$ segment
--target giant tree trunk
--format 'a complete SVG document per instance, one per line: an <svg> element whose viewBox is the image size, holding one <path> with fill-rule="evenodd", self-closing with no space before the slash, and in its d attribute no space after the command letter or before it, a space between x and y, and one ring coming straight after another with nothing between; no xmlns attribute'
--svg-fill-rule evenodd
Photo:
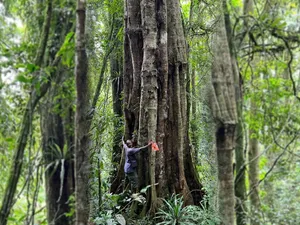
<svg viewBox="0 0 300 225"><path fill-rule="evenodd" d="M86 0L77 0L76 21L76 41L75 72L77 96L75 120L75 190L76 208L75 206L76 214L76 225L87 225L89 217L89 186L90 164L89 160L90 142L90 137L89 130L91 125L89 88L88 77L88 67L86 49L86 36L85 29L86 7Z"/></svg>
<svg viewBox="0 0 300 225"><path fill-rule="evenodd" d="M222 224L226 225L230 225L234 224L234 208L235 204L234 191L233 169L232 165L233 161L233 152L235 145L235 132L237 121L237 113L235 96L234 79L232 68L232 64L225 27L224 18L222 14L219 19L217 30L213 38L213 47L214 59L212 69L212 79L213 89L212 110L217 123L216 137L218 169L219 191L219 207Z"/></svg>
<svg viewBox="0 0 300 225"><path fill-rule="evenodd" d="M169 74L168 83L168 117L166 127L166 149L166 158L172 159L170 163L166 163L166 168L168 180L169 192L172 193L182 193L183 196L186 203L192 204L193 200L191 194L187 181L185 172L184 157L185 152L189 150L185 144L188 142L187 131L187 114L186 93L185 78L187 70L187 58L186 45L183 30L179 2L178 1L167 0L168 38L168 76Z"/></svg>
<svg viewBox="0 0 300 225"><path fill-rule="evenodd" d="M172 193L181 193L188 204L193 203L193 197L189 191L201 188L191 157L189 146L187 127L186 85L185 80L187 64L186 49L186 44L183 33L179 1L142 1L141 5L139 0L126 0L125 29L126 33L124 53L125 58L124 73L124 107L126 123L125 136L130 138L137 133L140 145L146 144L149 139L156 140L160 149L159 153L149 152L142 153L139 169L140 187L159 182L157 187L151 186L151 198L152 206L156 205L156 196L165 197ZM197 201L202 200L200 195ZM158 164L154 165L157 160Z"/></svg>

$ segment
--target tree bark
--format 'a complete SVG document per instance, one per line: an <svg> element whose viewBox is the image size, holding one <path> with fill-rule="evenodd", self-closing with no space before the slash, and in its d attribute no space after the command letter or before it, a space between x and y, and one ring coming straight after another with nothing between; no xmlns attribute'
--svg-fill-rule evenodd
<svg viewBox="0 0 300 225"><path fill-rule="evenodd" d="M38 50L34 61L37 66L42 65L45 52L47 45L48 38L50 30L52 14L52 0L47 0L46 3L47 4L45 18L42 29L41 37Z"/></svg>
<svg viewBox="0 0 300 225"><path fill-rule="evenodd" d="M156 64L157 44L157 35L156 6L156 0L149 0L145 1L142 1L141 7L142 15L143 39L144 43L143 44L143 58L141 78L141 87L140 110L140 115L139 120L140 127L139 131L143 131L143 123L146 130L147 136L139 135L139 143L147 143L147 140L156 140L157 124L157 86L158 88L157 79L157 68ZM151 192L151 211L155 212L157 207L157 196L155 184L155 169L156 151L150 151L149 164L149 169L150 185L152 185Z"/></svg>
<svg viewBox="0 0 300 225"><path fill-rule="evenodd" d="M190 127L191 131L191 143L194 149L194 159L197 164L198 160L197 151L199 149L199 145L198 143L196 131L197 131L196 110L196 105L197 107L196 100L196 91L195 74L195 70L193 67L191 70L191 110L191 117L190 121L191 123Z"/></svg>
<svg viewBox="0 0 300 225"><path fill-rule="evenodd" d="M42 145L44 161L47 169L45 172L46 197L47 213L47 219L49 224L58 225L63 225L72 224L72 218L64 214L70 212L70 207L68 203L69 198L74 192L75 185L74 183L73 142L73 131L74 133L73 124L74 123L73 116L73 110L68 104L63 103L65 99L58 98L59 91L65 91L58 88L64 85L57 79L55 84L50 88L46 104L43 105L43 109L41 115ZM66 74L69 75L70 73L61 74L61 70L59 70L60 76L59 77L66 79ZM68 97L68 93L64 93L64 98L72 99L72 95Z"/></svg>
<svg viewBox="0 0 300 225"><path fill-rule="evenodd" d="M236 206L236 221L237 225L246 225L247 223L247 219L246 214L247 210L245 202L247 199L246 178L246 168L245 163L246 163L244 150L243 131L241 116L240 112L242 111L241 107L240 106L238 110L239 112L239 122L237 126L236 148L235 152L236 164L235 191L235 195L237 199Z"/></svg>
<svg viewBox="0 0 300 225"><path fill-rule="evenodd" d="M140 145L147 143L148 139L157 140L160 150L157 154L153 152L141 153L140 162L143 166L139 166L140 188L158 182L158 187L151 187L152 196L150 201L155 209L156 196L165 197L172 193L182 193L186 204L193 204L193 199L189 187L189 183L193 189L201 189L190 154L187 127L186 78L187 60L186 43L184 38L179 1L142 1L140 9L137 0L133 6L132 0L127 0L126 5L126 25L125 29L126 33L124 53L125 57L124 76L124 107L126 122L125 136L131 138L136 128ZM138 121L134 109L134 104L140 104ZM141 68L141 58L143 62L141 72L135 72ZM143 37L138 33L143 27ZM132 47L132 43L136 43L134 50ZM138 80L143 82L136 86ZM142 19L143 24L140 23L140 14ZM142 94L138 95L140 91L133 90L142 90ZM133 104L133 99L139 101ZM155 165L155 158L159 164ZM140 54L142 49L144 54Z"/></svg>
<svg viewBox="0 0 300 225"><path fill-rule="evenodd" d="M126 65L123 67L125 68L124 75L129 75L124 78L124 87L129 87L123 90L128 92L125 94L124 105L124 109L126 121L125 125L126 133L126 138L130 138L134 136L136 141L137 137L137 133L139 129L139 108L140 104L141 82L141 70L143 58L143 42L141 22L141 7L140 9L141 0L126 0L125 3L125 30L126 34L125 43L125 47L124 52ZM129 50L130 58L130 62L126 60L128 60L127 54L128 54L126 50Z"/></svg>
<svg viewBox="0 0 300 225"><path fill-rule="evenodd" d="M235 208L236 212L236 221L237 225L247 225L247 218L246 213L247 211L245 201L247 200L246 177L246 164L244 148L244 140L243 117L243 110L242 105L243 105L242 82L241 77L238 68L236 54L236 50L235 45L233 40L232 29L230 18L229 10L225 0L223 3L224 12L224 16L226 31L230 53L232 66L232 70L234 78L235 88L235 98L237 106L237 110L238 122L236 128L235 147L235 169L236 173L235 182L235 188L236 204Z"/></svg>
<svg viewBox="0 0 300 225"><path fill-rule="evenodd" d="M260 205L258 185L259 181L259 159L258 154L259 156L258 140L256 136L255 137L256 133L253 129L249 129L249 147L248 151L249 171L249 178L250 200L250 204L251 216L250 223L253 225L258 225L260 224L258 218L259 217ZM251 13L253 12L253 1L251 0L244 0L244 15L247 16ZM255 120L255 116L257 108L255 102L251 99L250 104L251 117ZM249 25L249 19L246 17L244 21L245 30L246 30L248 35Z"/></svg>
<svg viewBox="0 0 300 225"><path fill-rule="evenodd" d="M157 142L159 146L160 150L157 154L157 161L156 172L158 185L157 190L158 197L162 197L167 196L168 192L166 188L167 182L165 160L166 155L165 154L166 147L164 141L166 137L166 122L168 110L167 108L168 86L168 57L167 50L168 52L167 33L167 7L166 0L158 1L157 8L157 18L159 18L157 32L158 37L157 50L158 51L157 58L158 85L158 113L157 138Z"/></svg>
<svg viewBox="0 0 300 225"><path fill-rule="evenodd" d="M232 65L226 32L224 17L222 14L219 19L219 23L217 27L217 30L213 37L213 47L214 59L212 67L212 79L213 89L212 110L217 123L216 139L217 151L218 172L219 188L219 207L222 224L226 225L230 225L234 224L234 210L235 202L234 193L233 170L232 164L233 162L233 152L235 145L235 132L237 121L237 114L234 81L234 75L232 69Z"/></svg>
<svg viewBox="0 0 300 225"><path fill-rule="evenodd" d="M172 135L168 142L168 152L176 161L172 161L172 166L169 171L176 175L175 180L172 181L173 185L172 185L176 192L182 193L184 199L187 204L192 204L193 200L186 180L184 164L184 151L186 151L184 142L188 140L186 135L187 123L186 112L187 112L185 80L187 65L186 43L184 37L180 10L179 1L175 1L167 0L168 14L168 53L169 71L168 69L169 77L169 94L168 98L169 102L169 107L168 130L173 126ZM173 149L177 149L176 154ZM174 167L177 163L178 167Z"/></svg>
<svg viewBox="0 0 300 225"><path fill-rule="evenodd" d="M46 102L42 105L41 116L42 146L45 169L46 200L48 224L59 225L64 225L71 224L73 218L65 215L71 209L68 203L69 198L74 192L75 185L74 182L74 163L73 152L74 125L72 103L75 97L73 92L70 93L69 84L73 85L73 76L69 69L59 64L56 78L53 82L47 95ZM73 19L74 14L66 14L65 12L57 11L53 14L54 20L54 27L50 42L51 43L47 61L51 62L55 59L55 54L59 51L59 47L64 43L66 34L68 34L73 27ZM61 23L61 18L65 18L67 22ZM64 98L59 97L63 94Z"/></svg>
<svg viewBox="0 0 300 225"><path fill-rule="evenodd" d="M253 129L249 129L249 149L248 153L249 167L249 180L250 198L251 220L251 225L259 225L259 212L260 206L259 191L258 187L259 181L259 151L258 140L256 136L255 137L256 133ZM251 104L251 115L252 119L255 119L256 109L256 104L255 104L252 99Z"/></svg>
<svg viewBox="0 0 300 225"><path fill-rule="evenodd" d="M90 146L90 136L89 132L91 123L90 112L90 103L88 76L88 67L86 49L86 35L85 30L86 8L86 0L77 0L76 21L76 39L75 72L77 96L75 120L75 194L76 204L75 208L76 212L76 225L87 225L89 217L89 186L90 164L89 158Z"/></svg>
<svg viewBox="0 0 300 225"><path fill-rule="evenodd" d="M73 188L69 181L68 177L72 175L73 170L71 160L64 155L64 148L65 142L63 134L64 130L62 119L57 113L53 113L53 98L55 95L50 96L50 100L46 106L45 111L43 114L43 123L42 127L43 135L43 151L44 159L47 169L45 172L46 198L47 210L47 219L49 224L58 225L64 225L71 224L70 218L66 217L65 213L69 212L70 208L67 202L72 193L71 191ZM48 93L54 94L53 90ZM54 104L61 104L56 102L54 100Z"/></svg>

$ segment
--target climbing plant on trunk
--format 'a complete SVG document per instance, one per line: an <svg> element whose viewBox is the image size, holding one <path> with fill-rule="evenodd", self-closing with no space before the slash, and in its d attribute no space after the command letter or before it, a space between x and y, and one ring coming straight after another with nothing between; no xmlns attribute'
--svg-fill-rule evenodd
<svg viewBox="0 0 300 225"><path fill-rule="evenodd" d="M41 105L41 126L43 158L45 165L45 183L46 195L47 219L49 224L58 225L63 225L72 224L72 218L65 215L70 212L71 208L69 204L69 198L74 192L75 185L74 182L74 131L74 112L73 107L75 95L72 81L74 80L71 66L73 66L73 59L71 59L69 67L60 63L57 70L58 76L53 80L45 99ZM72 40L67 44L73 47L69 50L73 52L74 34L69 31L73 28L74 14L70 13L73 5L68 5L68 10L63 11L55 10L53 17L53 23L54 28L50 38L49 54L47 56L47 61L53 61L56 53L58 49L66 40L64 40L68 33L67 41ZM60 18L65 18L65 22L61 23Z"/></svg>
<svg viewBox="0 0 300 225"><path fill-rule="evenodd" d="M199 191L193 191L194 195L190 194L192 190L202 188L195 172L192 164L188 142L187 127L186 83L185 79L187 66L186 44L183 32L179 1L149 1L127 0L125 4L125 31L124 56L124 110L126 122L125 132L126 138L138 137L138 145L144 145L149 140L157 140L160 149L158 153L150 152L141 153L140 162L143 166L139 166L139 174L141 187L151 184L151 204L155 209L156 203L156 197L165 197L172 193L181 193L186 203L192 204L200 201L203 193Z"/></svg>

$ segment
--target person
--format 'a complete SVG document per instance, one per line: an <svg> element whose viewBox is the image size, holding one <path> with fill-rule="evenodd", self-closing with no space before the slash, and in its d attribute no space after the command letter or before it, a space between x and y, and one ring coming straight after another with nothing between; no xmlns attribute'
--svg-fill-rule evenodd
<svg viewBox="0 0 300 225"><path fill-rule="evenodd" d="M148 145L138 148L133 147L133 144L131 140L127 140L125 144L124 139L123 137L122 140L122 141L125 153L125 161L124 170L125 174L129 181L130 182L132 191L137 191L138 187L138 183L137 166L137 161L136 156L135 154L139 152L141 150L145 149L151 145L152 144L150 141Z"/></svg>

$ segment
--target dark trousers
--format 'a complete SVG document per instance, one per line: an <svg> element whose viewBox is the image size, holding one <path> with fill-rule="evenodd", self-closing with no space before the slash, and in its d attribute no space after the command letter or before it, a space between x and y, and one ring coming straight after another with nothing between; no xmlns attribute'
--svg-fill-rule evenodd
<svg viewBox="0 0 300 225"><path fill-rule="evenodd" d="M127 178L128 178L129 182L131 186L131 190L136 192L138 189L138 177L137 172L135 169L133 172L125 173Z"/></svg>

